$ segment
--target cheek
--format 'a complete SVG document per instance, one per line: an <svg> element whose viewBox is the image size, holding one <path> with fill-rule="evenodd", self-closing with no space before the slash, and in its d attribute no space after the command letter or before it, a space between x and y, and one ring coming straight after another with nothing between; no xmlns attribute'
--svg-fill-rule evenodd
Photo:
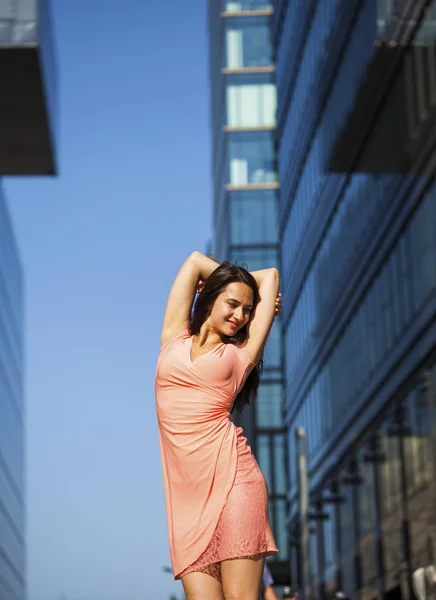
<svg viewBox="0 0 436 600"><path fill-rule="evenodd" d="M228 315L228 312L225 305L218 305L220 306L215 305L212 310L211 313L211 317L212 321L220 320Z"/></svg>

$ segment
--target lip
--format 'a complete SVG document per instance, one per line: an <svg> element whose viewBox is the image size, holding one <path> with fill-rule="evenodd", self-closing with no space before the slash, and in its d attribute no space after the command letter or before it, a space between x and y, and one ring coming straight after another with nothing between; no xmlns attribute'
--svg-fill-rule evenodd
<svg viewBox="0 0 436 600"><path fill-rule="evenodd" d="M237 329L239 326L239 324L237 324L231 321L228 321L229 325L234 329Z"/></svg>

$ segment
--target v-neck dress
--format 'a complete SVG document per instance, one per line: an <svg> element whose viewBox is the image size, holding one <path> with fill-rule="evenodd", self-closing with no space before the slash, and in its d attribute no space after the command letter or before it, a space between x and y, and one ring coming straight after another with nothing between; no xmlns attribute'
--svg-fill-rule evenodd
<svg viewBox="0 0 436 600"><path fill-rule="evenodd" d="M171 338L161 349L157 365L155 390L171 559L175 580L193 571L207 571L206 567L229 559L266 556L277 552L268 517L268 495L266 483L241 429L231 422L230 415L235 397L242 388L248 375L254 366L244 348L228 343L223 343L192 361L191 350L192 338L186 328Z"/></svg>

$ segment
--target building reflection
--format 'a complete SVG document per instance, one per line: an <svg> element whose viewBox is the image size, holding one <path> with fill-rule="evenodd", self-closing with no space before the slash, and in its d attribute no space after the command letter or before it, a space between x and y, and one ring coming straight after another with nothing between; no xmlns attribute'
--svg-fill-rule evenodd
<svg viewBox="0 0 436 600"><path fill-rule="evenodd" d="M411 574L419 568L435 564L435 538L436 513L435 490L435 443L434 430L436 426L436 361L432 364L422 368L410 384L408 391L391 402L368 431L347 459L322 487L314 504L323 511L322 518L316 519L317 512L310 513L315 523L311 530L311 585L313 597L333 598L338 588L349 596L369 600L386 595L391 598L413 597Z"/></svg>
<svg viewBox="0 0 436 600"><path fill-rule="evenodd" d="M288 519L291 548L291 572L299 581L309 561L311 600L333 598L339 590L351 599L415 598L417 569L436 564L436 474L435 470L436 410L436 211L436 1L397 2L388 0L275 0L272 24L277 79L277 137L280 189L278 210L282 271L286 393L285 408L290 486L288 492ZM306 557L299 530L299 493L294 436L298 427L307 431L310 508L310 542Z"/></svg>

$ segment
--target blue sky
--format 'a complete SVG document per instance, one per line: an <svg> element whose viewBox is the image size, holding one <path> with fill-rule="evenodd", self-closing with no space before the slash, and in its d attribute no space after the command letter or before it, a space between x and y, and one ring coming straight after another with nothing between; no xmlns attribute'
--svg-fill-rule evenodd
<svg viewBox="0 0 436 600"><path fill-rule="evenodd" d="M185 257L194 249L203 249L211 234L211 185L206 0L144 2L140 0L58 0L52 1L59 74L59 178L6 179L5 188L25 271L26 293L28 508L28 568L29 600L57 600L62 593L70 600L165 600L181 587L160 569L169 559L154 399L154 376L163 311L170 284Z"/></svg>

